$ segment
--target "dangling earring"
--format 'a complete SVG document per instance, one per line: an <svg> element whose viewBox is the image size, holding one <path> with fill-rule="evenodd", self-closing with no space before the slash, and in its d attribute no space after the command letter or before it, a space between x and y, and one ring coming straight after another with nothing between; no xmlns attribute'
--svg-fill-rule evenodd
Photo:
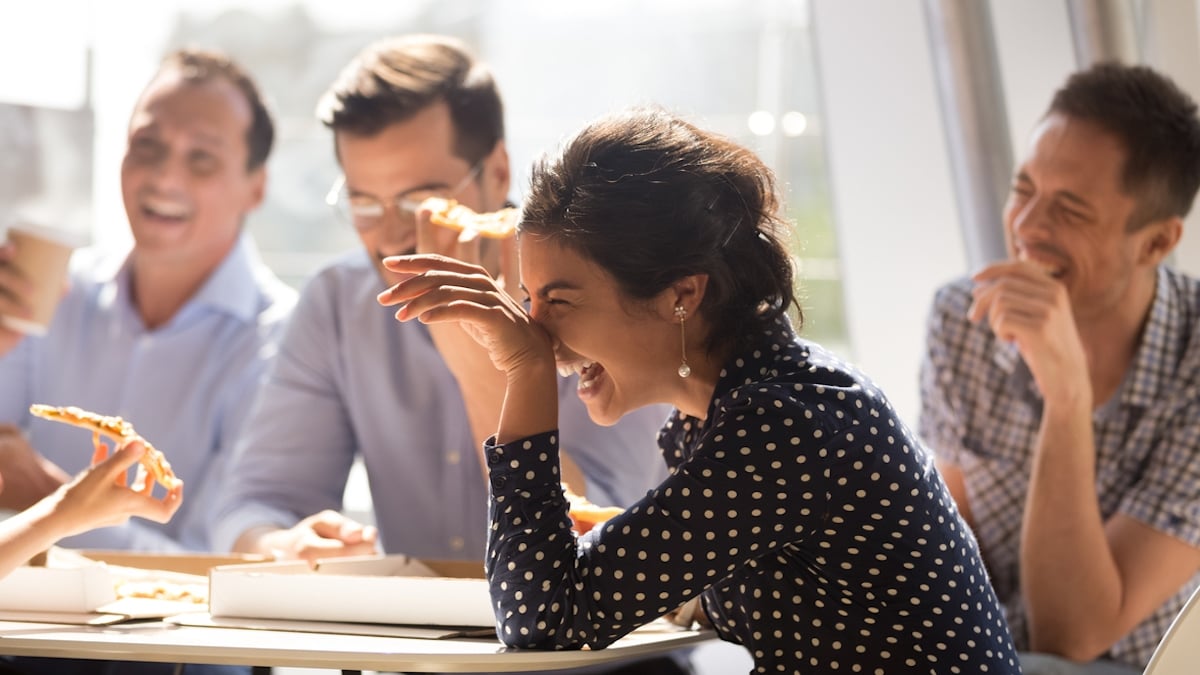
<svg viewBox="0 0 1200 675"><path fill-rule="evenodd" d="M682 362L678 369L678 373L679 377L684 378L690 377L691 369L687 362L686 355L685 321L687 317L687 310L681 305L677 305L674 309L674 316L679 319L681 334L681 354Z"/></svg>

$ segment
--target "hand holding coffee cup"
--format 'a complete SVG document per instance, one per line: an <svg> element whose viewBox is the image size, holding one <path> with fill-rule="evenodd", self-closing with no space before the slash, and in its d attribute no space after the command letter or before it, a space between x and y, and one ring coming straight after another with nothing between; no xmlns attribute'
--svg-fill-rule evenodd
<svg viewBox="0 0 1200 675"><path fill-rule="evenodd" d="M0 248L0 353L7 352L23 335L42 335L48 329L58 302L62 298L70 256L77 243L71 235L43 227L24 224L15 224L8 227L7 240Z"/></svg>

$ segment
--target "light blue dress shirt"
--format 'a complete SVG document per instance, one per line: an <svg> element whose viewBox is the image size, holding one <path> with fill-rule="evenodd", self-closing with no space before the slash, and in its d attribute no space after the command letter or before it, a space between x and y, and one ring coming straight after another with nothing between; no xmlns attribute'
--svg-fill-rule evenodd
<svg viewBox="0 0 1200 675"><path fill-rule="evenodd" d="M261 524L288 527L323 509L340 510L348 473L357 454L363 458L384 551L429 558L483 560L489 503L477 444L472 435L459 389L423 324L396 322L393 309L379 305L375 297L385 287L363 249L320 271L305 288L237 450L213 538L215 546L228 550L243 532ZM566 450L587 476L589 497L598 503L632 504L665 477L666 470L656 444L656 435L671 409L665 405L635 411L610 428L593 424L575 393L575 377L561 380L559 414L564 436L573 440Z"/></svg>
<svg viewBox="0 0 1200 675"><path fill-rule="evenodd" d="M0 362L0 420L24 427L33 447L71 474L86 467L92 455L91 433L84 429L32 417L27 411L31 403L78 407L126 419L167 458L176 474L185 481L183 504L170 523L160 524L135 518L125 525L98 529L63 540L64 546L147 551L211 550L208 537L215 499L222 488L220 480L236 437L295 298L295 292L278 280L259 260L249 236L245 234L196 294L168 323L154 330L146 329L130 299L131 272L128 257L102 258L80 250L72 261L71 288L59 306L46 336L26 338Z"/></svg>

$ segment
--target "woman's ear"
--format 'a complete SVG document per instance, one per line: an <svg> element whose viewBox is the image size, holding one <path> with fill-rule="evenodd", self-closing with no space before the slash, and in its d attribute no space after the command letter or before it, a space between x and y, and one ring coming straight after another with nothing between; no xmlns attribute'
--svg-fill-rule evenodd
<svg viewBox="0 0 1200 675"><path fill-rule="evenodd" d="M675 307L683 307L689 317L694 315L702 303L706 291L708 278L708 274L693 274L679 279L672 284L667 294L671 300L670 312L673 318Z"/></svg>

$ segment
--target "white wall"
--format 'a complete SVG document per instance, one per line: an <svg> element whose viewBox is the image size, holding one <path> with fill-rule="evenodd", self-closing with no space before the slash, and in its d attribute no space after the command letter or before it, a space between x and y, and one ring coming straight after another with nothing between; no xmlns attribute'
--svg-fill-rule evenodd
<svg viewBox="0 0 1200 675"><path fill-rule="evenodd" d="M1049 104L1053 94L1076 67L1066 2L1047 2L1043 0L1003 0L991 3L990 7L1008 119L1015 166L1028 148L1029 135Z"/></svg>
<svg viewBox="0 0 1200 675"><path fill-rule="evenodd" d="M1195 99L1200 101L1200 11L1196 0L1144 0L1147 12L1145 60L1173 78L1175 82ZM1195 207L1185 223L1184 237L1174 255L1175 267L1200 277L1200 208Z"/></svg>
<svg viewBox="0 0 1200 675"><path fill-rule="evenodd" d="M918 405L918 372L922 351L925 318L935 287L966 271L966 256L959 228L953 186L939 108L922 5L919 0L813 0L813 18L817 58L824 99L824 118L832 195L837 222L852 358L883 387L904 419L915 426Z"/></svg>

